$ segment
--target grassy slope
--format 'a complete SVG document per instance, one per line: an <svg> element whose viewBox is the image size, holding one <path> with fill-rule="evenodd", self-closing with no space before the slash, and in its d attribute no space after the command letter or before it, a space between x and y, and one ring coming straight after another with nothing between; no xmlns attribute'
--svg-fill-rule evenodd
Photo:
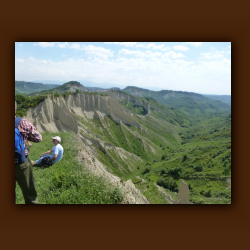
<svg viewBox="0 0 250 250"><path fill-rule="evenodd" d="M34 167L34 173L39 202L41 204L113 204L120 203L122 199L122 196L119 189L106 184L102 178L95 177L90 173L83 169L83 165L79 164L77 157L78 149L76 141L75 134L71 133L62 133L64 132L56 134L62 138L62 145L64 149L64 155L62 160L49 168L44 168ZM51 137L55 135L52 133L47 132L42 134L44 140L40 143L33 143L31 150L30 159L35 160L39 158L40 154L52 148L53 146ZM20 189L17 183L16 191L17 195L17 204L24 204L24 200Z"/></svg>

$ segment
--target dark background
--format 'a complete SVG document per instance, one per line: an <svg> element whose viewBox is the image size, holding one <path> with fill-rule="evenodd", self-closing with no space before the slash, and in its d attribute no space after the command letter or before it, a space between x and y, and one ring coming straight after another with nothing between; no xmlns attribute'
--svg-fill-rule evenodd
<svg viewBox="0 0 250 250"><path fill-rule="evenodd" d="M101 248L105 247L122 248L140 248L149 247L154 249L159 248L187 247L207 249L228 248L234 248L241 249L249 244L250 227L249 162L250 150L249 143L249 68L250 31L249 18L240 18L248 15L247 7L243 5L239 7L232 5L228 2L218 5L211 2L200 2L190 11L190 3L171 5L163 5L155 1L138 5L127 2L116 2L112 5L114 9L105 10L107 2L100 4L95 3L92 7L71 2L54 6L45 2L31 2L25 5L21 2L14 6L2 6L1 11L0 23L1 37L0 42L1 54L1 96L0 100L1 108L1 174L0 189L1 195L0 218L0 234L2 249L17 247L42 248L52 248L61 246L73 249L77 247L84 248ZM14 175L12 127L14 119L15 42L29 42L51 41L88 41L93 42L97 41L178 42L186 41L219 42L231 42L232 60L232 184L232 205L86 205L53 205L23 206L14 204Z"/></svg>

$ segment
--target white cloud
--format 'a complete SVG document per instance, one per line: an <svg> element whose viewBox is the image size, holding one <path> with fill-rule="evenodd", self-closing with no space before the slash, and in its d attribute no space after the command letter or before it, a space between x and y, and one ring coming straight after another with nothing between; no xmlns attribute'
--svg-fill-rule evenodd
<svg viewBox="0 0 250 250"><path fill-rule="evenodd" d="M202 43L203 42L185 42L188 44L194 45L196 47L200 46Z"/></svg>
<svg viewBox="0 0 250 250"><path fill-rule="evenodd" d="M123 45L127 47L129 46L133 46L137 44L137 42L105 42L105 44L112 44L119 45Z"/></svg>
<svg viewBox="0 0 250 250"><path fill-rule="evenodd" d="M37 46L37 43L34 43L33 46Z"/></svg>
<svg viewBox="0 0 250 250"><path fill-rule="evenodd" d="M19 46L23 46L23 44L19 44Z"/></svg>
<svg viewBox="0 0 250 250"><path fill-rule="evenodd" d="M87 45L89 46L84 46L83 48L87 54L91 56L95 56L99 57L104 58L112 57L113 56L113 52L112 52L108 49L106 49L102 47L98 47L91 45Z"/></svg>
<svg viewBox="0 0 250 250"><path fill-rule="evenodd" d="M80 49L81 48L80 44L76 43L75 43L71 45L70 48L75 49Z"/></svg>
<svg viewBox="0 0 250 250"><path fill-rule="evenodd" d="M189 48L185 46L181 45L177 45L173 47L176 51L177 50L185 51L189 50Z"/></svg>
<svg viewBox="0 0 250 250"><path fill-rule="evenodd" d="M120 45L129 46L133 46L137 44L137 42L123 42L121 43L120 44Z"/></svg>
<svg viewBox="0 0 250 250"><path fill-rule="evenodd" d="M162 45L155 45L151 48L154 49L158 49L162 50L164 48L164 44L160 44Z"/></svg>
<svg viewBox="0 0 250 250"><path fill-rule="evenodd" d="M211 47L211 52L205 53L201 53L202 57L203 58L210 59L223 58L224 56L228 56L228 54L231 54L231 51L219 51L217 50L213 47Z"/></svg>
<svg viewBox="0 0 250 250"><path fill-rule="evenodd" d="M137 47L142 47L148 49L152 48L152 47L156 45L153 43L148 44L144 43L140 43L135 46Z"/></svg>
<svg viewBox="0 0 250 250"><path fill-rule="evenodd" d="M152 57L157 57L161 55L163 53L159 52L152 52L148 50L144 52L143 52L139 50L134 51L126 49L123 49L119 51L119 54L131 55L135 55L137 57L147 58Z"/></svg>
<svg viewBox="0 0 250 250"><path fill-rule="evenodd" d="M170 51L165 53L162 55L162 58L177 58L184 57L186 56L181 53L177 53L173 51Z"/></svg>
<svg viewBox="0 0 250 250"><path fill-rule="evenodd" d="M19 58L15 58L15 63L23 63L25 61L23 59Z"/></svg>
<svg viewBox="0 0 250 250"><path fill-rule="evenodd" d="M231 45L229 45L228 48L231 48Z"/></svg>
<svg viewBox="0 0 250 250"><path fill-rule="evenodd" d="M169 48L164 48L164 44L158 45L157 45L154 43L150 43L148 44L144 43L140 43L135 45L137 46L135 47L139 47L149 49L157 49L162 50L166 50Z"/></svg>
<svg viewBox="0 0 250 250"><path fill-rule="evenodd" d="M158 45L157 45L154 43L145 43L129 42L105 42L103 43L107 44L122 45L127 47L131 46L130 47L136 46L134 47L149 49L154 49L165 50L169 50L169 47L164 47L164 44Z"/></svg>
<svg viewBox="0 0 250 250"><path fill-rule="evenodd" d="M53 42L39 42L38 45L44 48L49 47L54 47L55 43Z"/></svg>
<svg viewBox="0 0 250 250"><path fill-rule="evenodd" d="M204 58L211 59L216 58L223 57L223 54L219 53L213 53L215 54L209 53L201 53L202 57Z"/></svg>
<svg viewBox="0 0 250 250"><path fill-rule="evenodd" d="M69 47L69 44L66 42L62 43L59 43L57 46L60 48L64 48Z"/></svg>

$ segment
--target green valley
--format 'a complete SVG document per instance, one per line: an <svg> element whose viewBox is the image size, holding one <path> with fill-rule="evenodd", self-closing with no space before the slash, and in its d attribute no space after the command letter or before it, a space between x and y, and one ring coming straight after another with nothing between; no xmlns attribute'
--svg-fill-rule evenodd
<svg viewBox="0 0 250 250"><path fill-rule="evenodd" d="M86 183L86 176L90 176L95 183L94 175L90 171L101 169L105 174L117 177L117 183L128 183L129 179L150 204L168 204L175 199L181 180L188 184L190 192L189 201L195 204L231 204L231 108L228 104L194 93L175 91L151 91L134 87L127 87L123 91L113 90L108 90L103 93L84 92L83 88L75 82L69 82L61 87L31 96L15 95L20 109L18 115L23 116L32 122L43 133L44 139L41 144L33 144L31 157L33 161L44 148L51 135L58 134L65 138L63 142L68 151L64 160L48 169L40 169L34 170L38 180L38 190L41 197L51 191L49 199L41 198L44 203L67 203L67 198L70 203L98 203L121 203L126 194L122 191L123 186L111 186L104 181L100 181L100 186L94 192L94 183L90 189L84 189L82 183ZM60 195L58 189L52 188L67 176L73 176L74 171L80 171L82 179L77 179L77 185L72 178L72 185L68 188L63 189L64 194ZM87 195L98 191L102 193L99 198L92 199ZM52 174L47 183L42 175L47 176ZM74 145L77 140L76 149L71 149L70 145ZM107 196L111 198L109 200L102 198ZM19 191L19 202L21 200ZM60 170L63 174L59 174Z"/></svg>

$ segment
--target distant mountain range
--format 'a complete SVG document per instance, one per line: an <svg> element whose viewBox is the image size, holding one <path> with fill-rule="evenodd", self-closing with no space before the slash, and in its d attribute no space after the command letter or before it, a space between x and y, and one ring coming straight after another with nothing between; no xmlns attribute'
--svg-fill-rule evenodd
<svg viewBox="0 0 250 250"><path fill-rule="evenodd" d="M112 90L118 91L122 91L131 95L136 96L142 98L152 98L158 101L160 104L172 107L173 108L181 108L185 111L191 109L198 111L202 113L206 112L212 109L218 110L221 109L230 110L231 102L231 96L227 95L211 95L199 94L191 92L176 91L168 90L154 91L133 86L129 86L123 89L116 87L109 88ZM76 92L77 90L81 92L92 92L105 93L110 89L106 89L98 87L88 87L84 86L79 82L75 81L71 81L60 85L56 84L49 84L39 83L20 81L15 81L15 94L24 94L28 95L48 92L62 92L67 91L72 92ZM58 81L46 81L49 82L60 82ZM91 82L85 82L87 83L94 84Z"/></svg>
<svg viewBox="0 0 250 250"><path fill-rule="evenodd" d="M204 96L212 99L221 101L230 105L231 105L231 95L209 95L203 94Z"/></svg>
<svg viewBox="0 0 250 250"><path fill-rule="evenodd" d="M152 98L156 100L161 104L167 106L177 109L181 109L184 111L188 111L193 110L194 113L200 112L205 113L209 112L213 110L220 111L225 110L229 110L231 109L230 105L223 102L217 99L207 97L203 95L191 92L175 91L169 90L153 91L136 87L130 86L122 90L122 91L134 96L143 97L147 99Z"/></svg>
<svg viewBox="0 0 250 250"><path fill-rule="evenodd" d="M119 87L119 88L123 87L127 87L125 85L123 86L117 84L109 83L98 83L90 81L84 80L80 81L77 82L81 82L80 83L87 88L92 89L92 88L99 89L106 89L114 87ZM61 85L69 81L64 80L64 81L57 80L44 80L40 81L31 81L35 83L53 84L57 85ZM90 86L88 87L85 86Z"/></svg>

